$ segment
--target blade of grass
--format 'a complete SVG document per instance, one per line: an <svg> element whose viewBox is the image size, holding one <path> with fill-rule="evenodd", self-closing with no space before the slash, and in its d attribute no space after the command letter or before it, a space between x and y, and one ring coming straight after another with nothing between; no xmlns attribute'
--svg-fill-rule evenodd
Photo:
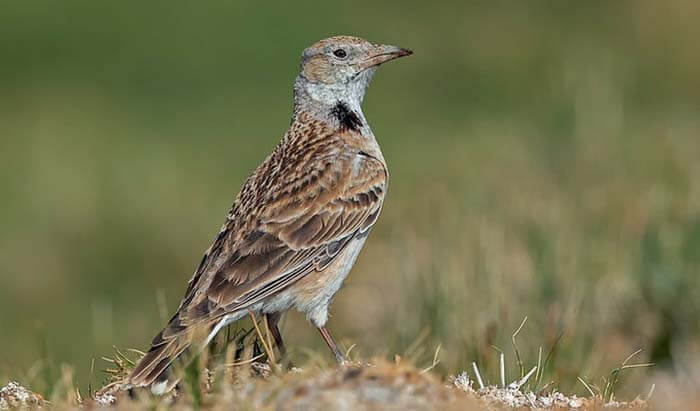
<svg viewBox="0 0 700 411"><path fill-rule="evenodd" d="M432 362L432 364L428 367L424 369L419 373L423 374L426 373L432 370L439 362L438 356L441 348L441 344L438 344L435 351Z"/></svg>
<svg viewBox="0 0 700 411"><path fill-rule="evenodd" d="M249 315L252 321L255 328L256 333L261 344L267 356L270 367L277 376L279 372L277 365L274 361L274 357L269 346L267 344L264 337L261 332L258 326L254 313L252 311L248 311Z"/></svg>
<svg viewBox="0 0 700 411"><path fill-rule="evenodd" d="M591 397L595 397L596 395L593 390L586 381L579 376L578 378L577 376L578 381L586 388L589 393L590 393Z"/></svg>
<svg viewBox="0 0 700 411"><path fill-rule="evenodd" d="M524 326L529 317L525 316L520 325L512 335L512 342L514 349L517 363L520 369L520 378L523 378L524 374L524 367L519 351L516 341L517 336Z"/></svg>
<svg viewBox="0 0 700 411"><path fill-rule="evenodd" d="M484 389L484 384L477 365L475 362L472 362L472 367L476 377L477 381L477 382L479 385L480 389Z"/></svg>
<svg viewBox="0 0 700 411"><path fill-rule="evenodd" d="M267 314L262 316L265 328L266 340L266 342L270 350L270 356L271 354L270 361L271 361L276 364L276 360L273 347L270 329L269 327Z"/></svg>
<svg viewBox="0 0 700 411"><path fill-rule="evenodd" d="M628 369L641 368L645 368L650 367L654 365L654 363L650 363L628 364L631 359L637 355L642 352L642 349L638 349L627 357L622 363L620 367L613 369L610 374L610 378L605 380L605 386L604 390L603 395L604 400L609 401L613 401L615 388L619 381L620 375L621 372Z"/></svg>
<svg viewBox="0 0 700 411"><path fill-rule="evenodd" d="M564 334L562 330L555 340L550 349L545 359L544 363L542 367L542 371L539 376L541 378L536 382L535 391L539 387L544 377L544 372L545 372L550 360L554 354L554 353Z"/></svg>

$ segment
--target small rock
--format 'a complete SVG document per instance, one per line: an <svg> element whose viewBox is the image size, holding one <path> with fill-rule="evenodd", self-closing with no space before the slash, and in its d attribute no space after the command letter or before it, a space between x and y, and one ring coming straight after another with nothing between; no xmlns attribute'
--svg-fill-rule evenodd
<svg viewBox="0 0 700 411"><path fill-rule="evenodd" d="M0 389L0 409L20 408L38 408L45 404L44 399L38 394L32 392L15 381L11 381L5 386Z"/></svg>

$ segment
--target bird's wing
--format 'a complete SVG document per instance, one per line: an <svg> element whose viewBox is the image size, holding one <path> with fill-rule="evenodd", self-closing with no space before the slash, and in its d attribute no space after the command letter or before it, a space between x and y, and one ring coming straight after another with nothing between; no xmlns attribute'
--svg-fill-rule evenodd
<svg viewBox="0 0 700 411"><path fill-rule="evenodd" d="M387 173L383 162L361 151L355 151L321 158L322 166L312 167L314 171L290 182L265 204L252 226L219 264L201 264L210 268L193 279L178 312L160 338L173 337L190 326L219 317L224 314L242 310L280 291L308 273L322 270L332 262L355 236L365 234L377 220L386 191ZM228 235L222 230L211 249L222 248Z"/></svg>

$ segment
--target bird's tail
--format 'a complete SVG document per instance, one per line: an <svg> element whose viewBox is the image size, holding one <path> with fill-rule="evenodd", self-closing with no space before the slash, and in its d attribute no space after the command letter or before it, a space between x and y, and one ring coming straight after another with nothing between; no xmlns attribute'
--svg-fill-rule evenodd
<svg viewBox="0 0 700 411"><path fill-rule="evenodd" d="M136 387L145 387L150 386L153 393L158 395L171 391L184 375L184 370L209 342L221 327L222 323L221 319L185 327L179 324L177 313L167 326L153 339L150 349L139 361L131 372L127 380L127 386Z"/></svg>

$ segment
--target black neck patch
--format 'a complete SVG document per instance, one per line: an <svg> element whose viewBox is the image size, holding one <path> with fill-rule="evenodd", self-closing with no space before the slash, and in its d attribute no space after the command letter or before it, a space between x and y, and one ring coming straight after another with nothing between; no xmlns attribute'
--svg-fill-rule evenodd
<svg viewBox="0 0 700 411"><path fill-rule="evenodd" d="M356 131L360 129L363 125L362 121L358 115L353 111L344 103L339 101L333 108L331 111L331 115L337 119L341 127L342 128Z"/></svg>

